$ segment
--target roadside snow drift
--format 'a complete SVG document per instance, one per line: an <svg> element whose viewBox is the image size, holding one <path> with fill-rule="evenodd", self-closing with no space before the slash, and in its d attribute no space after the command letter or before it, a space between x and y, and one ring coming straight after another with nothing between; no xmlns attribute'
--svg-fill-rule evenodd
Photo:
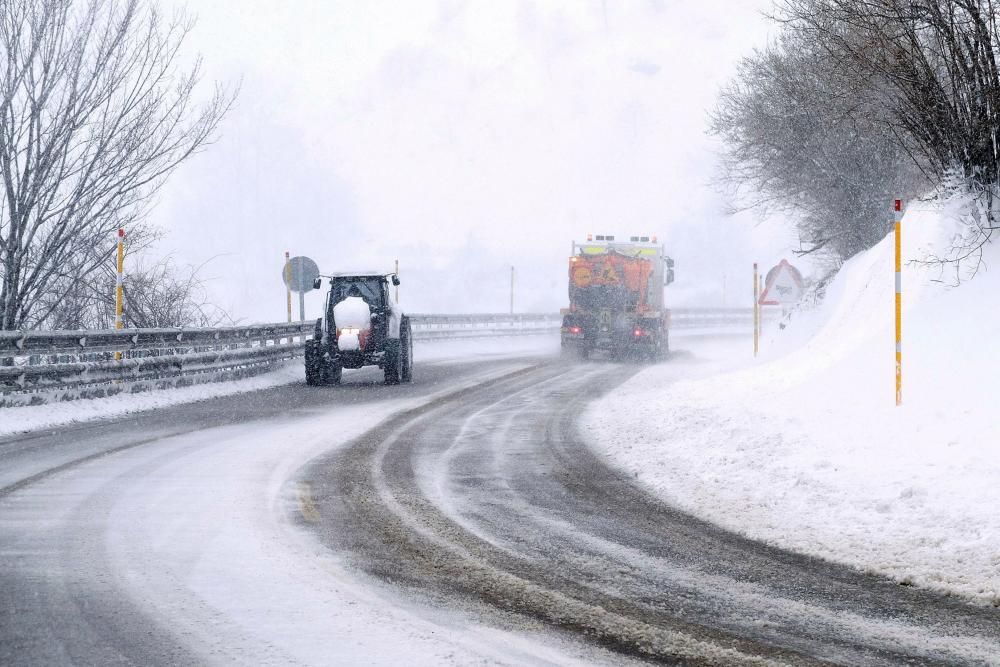
<svg viewBox="0 0 1000 667"><path fill-rule="evenodd" d="M736 371L688 380L675 361L648 369L615 392L592 405L583 422L596 447L670 503L747 536L890 576L895 580L957 594L988 604L1000 605L1000 447L996 399L1000 360L992 344L1000 338L1000 312L995 306L1000 287L1000 252L990 247L976 276L954 287L961 268L920 263L933 256L945 256L960 228L963 209L957 204L935 207L928 204L908 210L903 227L904 272L903 407L894 403L893 236L844 265L819 309L797 314L789 328L764 338L764 360Z"/></svg>
<svg viewBox="0 0 1000 667"><path fill-rule="evenodd" d="M303 360L293 360L280 365L273 370L253 377L229 382L210 383L138 393L33 406L0 408L0 437L15 435L21 433L137 413L143 411L265 389L282 385L304 383ZM461 363L475 360L516 358L522 356L551 356L559 352L558 334L541 336L516 336L499 339L420 341L415 344L415 362L418 367L425 363ZM372 372L367 370L347 370L344 377L349 380L356 373Z"/></svg>

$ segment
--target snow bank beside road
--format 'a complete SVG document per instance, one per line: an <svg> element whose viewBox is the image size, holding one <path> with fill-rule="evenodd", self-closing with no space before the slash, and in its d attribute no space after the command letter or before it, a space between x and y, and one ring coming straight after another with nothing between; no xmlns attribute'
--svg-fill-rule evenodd
<svg viewBox="0 0 1000 667"><path fill-rule="evenodd" d="M1000 355L990 349L1000 337L1000 316L993 304L1000 287L1000 274L989 261L975 278L954 289L945 286L939 269L909 264L904 270L904 406L894 407L893 315L893 248L891 236L874 249L852 260L841 270L821 308L798 317L792 328L765 340L765 350L784 351L792 340L803 341L795 351L738 370L706 377L696 365L669 363L644 371L618 391L594 404L583 419L598 448L669 502L730 529L778 545L884 574L898 581L954 593L985 603L1000 605L1000 441L994 388L1000 377ZM911 209L904 221L904 258L918 260L944 252L957 229L955 212Z"/></svg>
<svg viewBox="0 0 1000 667"><path fill-rule="evenodd" d="M132 394L121 394L114 396L24 407L0 408L0 437L25 432L106 418L118 417L143 411L265 389L278 386L304 382L303 361L299 359L288 362L271 371L249 378L228 382L211 383ZM458 363L477 359L545 355L557 353L559 344L558 334L535 336L514 336L500 339L442 340L415 343L415 355L416 373L422 363ZM359 371L345 371L345 380L349 382L354 373L381 372L376 369L366 369Z"/></svg>
<svg viewBox="0 0 1000 667"><path fill-rule="evenodd" d="M62 402L32 406L0 408L0 436L22 433L40 429L127 415L142 411L189 403L240 393L244 393L302 381L303 373L301 359L287 362L275 369L249 378L227 382L209 383L130 394L123 394L107 397Z"/></svg>

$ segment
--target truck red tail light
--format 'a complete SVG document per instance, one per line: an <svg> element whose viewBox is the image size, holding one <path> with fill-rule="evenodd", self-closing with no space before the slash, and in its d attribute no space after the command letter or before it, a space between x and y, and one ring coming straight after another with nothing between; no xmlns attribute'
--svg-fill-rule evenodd
<svg viewBox="0 0 1000 667"><path fill-rule="evenodd" d="M633 332L633 333L635 337L640 337L644 335L644 330L640 328L635 328Z"/></svg>

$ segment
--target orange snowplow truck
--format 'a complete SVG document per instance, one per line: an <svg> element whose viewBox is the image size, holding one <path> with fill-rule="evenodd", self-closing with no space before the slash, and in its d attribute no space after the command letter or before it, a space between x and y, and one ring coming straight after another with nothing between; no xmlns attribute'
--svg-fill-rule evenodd
<svg viewBox="0 0 1000 667"><path fill-rule="evenodd" d="M664 254L664 246L656 244L656 237L631 237L629 241L616 241L614 236L597 235L582 243L573 242L569 265L569 308L562 310L561 344L563 355L586 359L596 350L604 351L613 357L634 356L654 360L664 357L669 348L669 314L664 305L664 286L673 281L673 260Z"/></svg>

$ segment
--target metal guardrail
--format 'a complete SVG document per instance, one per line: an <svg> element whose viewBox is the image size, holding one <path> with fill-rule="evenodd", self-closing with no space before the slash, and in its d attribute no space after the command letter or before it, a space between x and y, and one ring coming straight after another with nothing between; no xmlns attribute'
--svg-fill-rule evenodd
<svg viewBox="0 0 1000 667"><path fill-rule="evenodd" d="M751 336L753 328L753 308L683 308L670 310L670 326L672 330L681 330L687 333L693 330L709 333L745 333ZM761 310L762 323L768 323L777 322L781 317L781 310L765 308Z"/></svg>
<svg viewBox="0 0 1000 667"><path fill-rule="evenodd" d="M561 314L459 314L453 315L419 314L410 315L411 325L415 340L426 340L464 338L499 337L517 335L543 334L558 331L562 320Z"/></svg>
<svg viewBox="0 0 1000 667"><path fill-rule="evenodd" d="M411 316L415 339L467 338L550 333L559 330L562 320L561 314L474 314L440 315L418 314ZM751 333L753 324L753 308L682 308L669 310L671 330L726 333ZM761 314L765 322L775 321L781 316L778 311L764 309Z"/></svg>
<svg viewBox="0 0 1000 667"><path fill-rule="evenodd" d="M0 407L40 403L247 377L301 355L305 341L313 334L314 322L280 323L218 328L0 332ZM410 314L414 338L423 341L557 333L563 316L553 313L535 314ZM750 332L752 325L752 308L671 309L672 330L726 333ZM115 352L121 352L121 360L115 360Z"/></svg>
<svg viewBox="0 0 1000 667"><path fill-rule="evenodd" d="M138 329L106 330L0 332L0 357L12 354L49 354L63 352L98 351L114 351L169 348L194 345L212 345L277 339L311 333L313 327L297 323L279 323L239 327Z"/></svg>
<svg viewBox="0 0 1000 667"><path fill-rule="evenodd" d="M0 407L37 404L161 388L249 377L269 369L278 363L301 356L310 326L280 323L239 327L192 329L137 329L129 330L0 332ZM115 353L121 353L121 360L115 358Z"/></svg>

